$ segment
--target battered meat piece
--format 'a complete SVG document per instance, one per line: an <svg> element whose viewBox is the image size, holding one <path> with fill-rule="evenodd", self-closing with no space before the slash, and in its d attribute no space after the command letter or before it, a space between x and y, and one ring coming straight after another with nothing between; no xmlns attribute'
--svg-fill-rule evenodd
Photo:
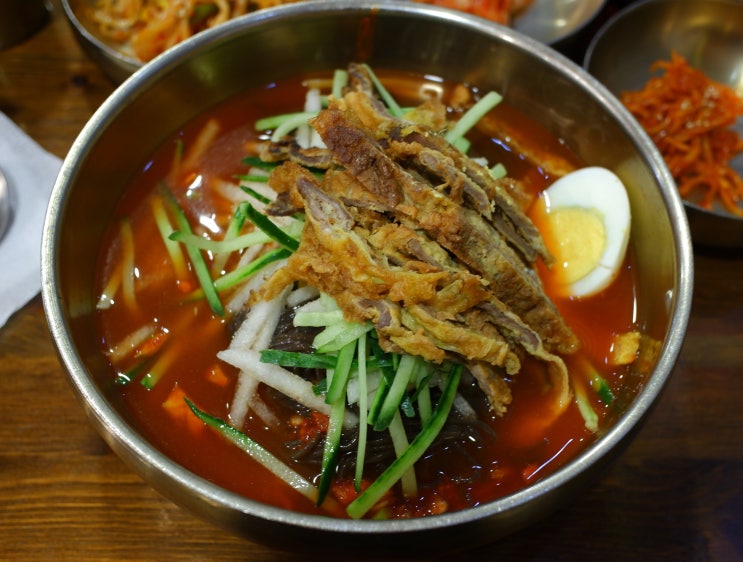
<svg viewBox="0 0 743 562"><path fill-rule="evenodd" d="M287 160L272 172L269 183L280 196L270 209L279 214L302 211L308 220L298 249L263 288L267 299L289 284L300 280L334 297L348 321L373 322L383 349L417 355L434 362L449 360L464 363L477 380L495 413L503 414L512 399L506 377L516 375L526 354L545 363L561 403L567 403L570 394L566 366L557 353L572 353L578 342L546 295L531 267L539 255L548 262L550 257L536 228L509 193L513 185L491 179L486 169L473 162L427 125L392 118L371 92L370 80L361 67L352 67L352 89L311 121L327 147L318 153L327 169L320 177L299 164L303 161L289 143L265 147L264 158ZM418 113L418 117L436 122L441 118L434 104Z"/></svg>
<svg viewBox="0 0 743 562"><path fill-rule="evenodd" d="M413 175L385 154L379 144L365 131L354 124L354 116L348 116L339 102L317 116L312 123L336 158L367 192L366 198L374 208L381 208L393 216L394 220L421 229L459 259L465 265L489 280L495 294L540 335L549 348L560 352L569 353L575 350L578 342L542 289L536 277L500 232L478 212L456 202L421 178Z"/></svg>

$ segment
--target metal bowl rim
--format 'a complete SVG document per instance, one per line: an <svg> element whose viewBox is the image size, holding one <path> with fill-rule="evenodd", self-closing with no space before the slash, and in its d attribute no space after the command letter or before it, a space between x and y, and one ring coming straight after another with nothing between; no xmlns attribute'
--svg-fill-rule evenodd
<svg viewBox="0 0 743 562"><path fill-rule="evenodd" d="M661 357L651 377L621 418L607 433L564 467L525 489L498 500L460 511L418 519L377 521L341 519L297 513L251 500L209 482L170 459L143 439L105 399L91 378L71 339L63 307L56 293L58 282L55 247L70 187L88 151L106 125L114 120L128 97L146 88L160 76L206 46L273 21L314 15L327 16L342 12L367 13L373 10L376 14L420 17L465 27L533 53L564 72L581 88L593 91L600 104L616 115L623 127L636 143L647 149L647 159L659 175L659 185L668 185L669 173L658 163L663 161L639 126L607 90L578 66L540 42L509 29L463 13L428 5L345 0L331 2L291 4L268 9L236 19L194 36L172 48L135 72L99 107L73 144L55 183L46 216L42 246L42 298L50 329L69 378L91 417L107 431L104 437L114 449L124 447L145 465L214 504L267 520L317 530L363 534L398 534L461 525L519 507L577 477L598 462L629 434L652 407L672 370L680 350L690 311L693 280L691 245L687 224L678 194L666 189L662 193L676 237L675 248L678 260L674 314L670 321Z"/></svg>

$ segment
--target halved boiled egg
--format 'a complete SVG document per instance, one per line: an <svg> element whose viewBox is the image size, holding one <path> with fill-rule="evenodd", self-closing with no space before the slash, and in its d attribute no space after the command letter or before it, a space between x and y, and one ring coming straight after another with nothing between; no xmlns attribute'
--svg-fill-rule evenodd
<svg viewBox="0 0 743 562"><path fill-rule="evenodd" d="M570 173L557 180L543 192L540 199L541 211L540 227L547 246L556 260L552 268L558 290L565 296L585 297L596 294L609 286L618 274L624 260L629 238L631 216L628 196L622 181L610 170L600 167L587 167Z"/></svg>

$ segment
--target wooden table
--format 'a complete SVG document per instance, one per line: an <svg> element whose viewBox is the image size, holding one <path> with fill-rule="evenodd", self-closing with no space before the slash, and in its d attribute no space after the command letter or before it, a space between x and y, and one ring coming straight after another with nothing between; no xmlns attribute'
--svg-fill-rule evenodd
<svg viewBox="0 0 743 562"><path fill-rule="evenodd" d="M549 519L519 534L468 554L466 559L487 560L743 560L743 291L743 251L696 249L696 287L688 335L678 363L665 392L641 433L622 457L589 492ZM190 515L156 493L118 459L92 429L68 385L51 341L38 296L14 315L0 331L0 560L308 560L308 555L275 551L230 535ZM56 3L52 21L31 39L0 54L0 109L49 151L63 158L84 123L114 87L77 47Z"/></svg>

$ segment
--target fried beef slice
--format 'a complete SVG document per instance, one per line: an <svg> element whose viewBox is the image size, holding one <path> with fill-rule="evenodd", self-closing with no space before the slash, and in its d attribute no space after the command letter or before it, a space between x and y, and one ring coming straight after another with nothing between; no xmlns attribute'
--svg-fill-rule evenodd
<svg viewBox="0 0 743 562"><path fill-rule="evenodd" d="M454 200L428 182L413 170L407 169L388 155L376 139L376 132L365 129L358 117L344 102L350 97L355 98L362 94L347 94L343 100L333 104L314 119L312 123L326 145L333 153L337 162L367 191L367 199L372 206L384 209L396 221L421 230L456 257L462 263L488 280L495 295L537 332L550 350L571 354L577 347L577 340L544 292L529 263L525 262L501 232L479 212ZM524 215L522 221L529 221Z"/></svg>
<svg viewBox="0 0 743 562"><path fill-rule="evenodd" d="M550 259L537 230L509 195L506 189L426 126L392 118L371 94L367 82L355 79L362 89L350 91L312 121L334 162L320 178L291 158L273 171L270 181L285 209L304 209L307 221L299 248L264 288L267 298L292 282L303 281L333 296L349 321L372 321L385 350L418 355L436 363L448 359L463 362L478 381L494 412L502 415L511 399L507 377L518 372L524 353L544 361L563 402L569 398L566 366L556 353L572 353L578 342L542 289L532 267L537 256Z"/></svg>

